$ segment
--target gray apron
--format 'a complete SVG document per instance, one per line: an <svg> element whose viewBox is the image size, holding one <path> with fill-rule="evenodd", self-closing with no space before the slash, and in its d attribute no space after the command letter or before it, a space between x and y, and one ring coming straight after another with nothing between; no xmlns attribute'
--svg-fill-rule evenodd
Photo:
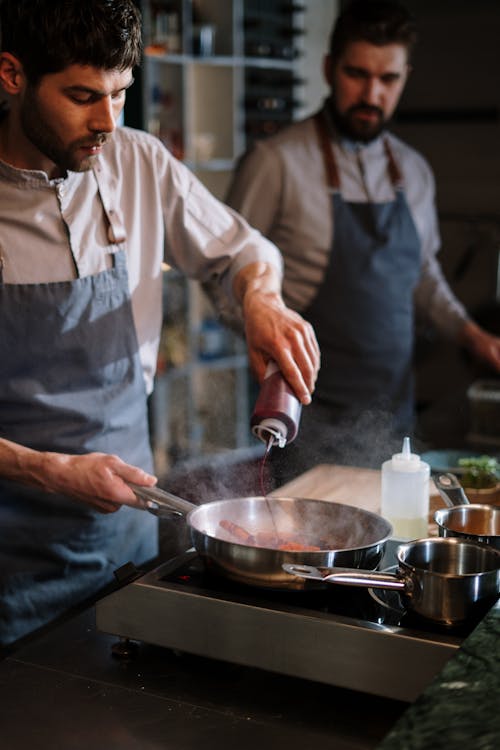
<svg viewBox="0 0 500 750"><path fill-rule="evenodd" d="M320 113L316 117L317 133L323 156L334 221L334 236L324 279L314 299L302 315L314 326L321 353L321 367L311 405L303 409L298 439L281 451L275 450L270 461L275 486L279 486L319 463L335 463L376 468L393 453L401 451L401 436L411 433L413 422L413 379L412 372L414 325L413 293L420 275L421 262L420 241L403 192L400 172L385 141L389 175L395 189L395 200L385 203L358 203L343 201L339 176L324 115Z"/></svg>
<svg viewBox="0 0 500 750"><path fill-rule="evenodd" d="M116 454L125 461L151 472L152 460L148 434L147 401L132 312L126 263L124 231L110 207L108 190L102 180L97 180L109 229L112 267L98 274L66 282L35 284L5 284L0 279L0 436L36 450L80 454L96 451ZM157 555L157 520L149 513L125 507L112 514L102 514L87 505L61 495L50 494L9 481L0 481L0 643L7 644L43 625L111 582L114 570L130 560L139 565Z"/></svg>
<svg viewBox="0 0 500 750"><path fill-rule="evenodd" d="M395 200L387 203L357 203L344 201L341 194L339 176L325 120L321 114L316 119L317 130L322 150L331 197L334 220L334 236L328 265L324 279L314 299L304 315L315 328L321 350L322 362L314 398L328 405L332 415L359 414L366 409L377 408L392 415L395 429L404 430L411 428L413 416L413 379L412 374L414 327L414 290L420 276L421 264L420 241L402 187L401 176L386 140L385 145L391 181L395 189Z"/></svg>

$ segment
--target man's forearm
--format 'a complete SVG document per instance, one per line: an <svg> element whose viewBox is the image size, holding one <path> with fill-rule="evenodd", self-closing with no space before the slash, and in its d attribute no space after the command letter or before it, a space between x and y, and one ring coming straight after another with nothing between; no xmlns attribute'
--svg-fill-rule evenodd
<svg viewBox="0 0 500 750"><path fill-rule="evenodd" d="M0 439L0 475L2 478L38 486L44 486L44 482L42 479L44 472L44 466L47 460L47 454L37 451L4 439Z"/></svg>
<svg viewBox="0 0 500 750"><path fill-rule="evenodd" d="M236 276L233 283L233 288L236 299L245 307L245 303L250 297L255 292L275 297L282 305L281 290L282 278L280 272L273 265L261 261L249 264L241 269Z"/></svg>
<svg viewBox="0 0 500 750"><path fill-rule="evenodd" d="M97 453L81 454L69 454L46 451L40 452L4 439L0 439L0 477L31 486L46 492L59 493L84 502L101 512L114 512L123 504L142 508L143 504L124 481L146 486L152 486L157 482L155 477L139 468L125 463L116 455Z"/></svg>

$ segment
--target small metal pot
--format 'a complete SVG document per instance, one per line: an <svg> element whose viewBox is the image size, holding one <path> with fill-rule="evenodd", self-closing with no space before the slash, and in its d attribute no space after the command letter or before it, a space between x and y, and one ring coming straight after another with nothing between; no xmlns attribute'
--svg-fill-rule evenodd
<svg viewBox="0 0 500 750"><path fill-rule="evenodd" d="M294 576L318 580L332 584L398 590L401 594L406 608L423 617L446 626L457 625L484 611L495 602L500 593L500 552L487 545L460 539L429 538L413 541L399 546L397 551L398 569L396 573L377 573L353 569L331 568L317 568L307 565L287 564L283 566L286 572Z"/></svg>
<svg viewBox="0 0 500 750"><path fill-rule="evenodd" d="M480 542L490 545L500 551L500 507L483 504L470 504L466 495L456 476L450 473L445 473L434 477L434 482L441 496L448 507L435 512L434 519L438 527L440 537L455 537Z"/></svg>

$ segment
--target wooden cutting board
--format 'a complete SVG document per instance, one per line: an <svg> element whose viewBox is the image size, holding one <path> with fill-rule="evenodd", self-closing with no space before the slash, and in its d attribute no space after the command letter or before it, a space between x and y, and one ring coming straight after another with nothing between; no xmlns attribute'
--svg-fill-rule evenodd
<svg viewBox="0 0 500 750"><path fill-rule="evenodd" d="M336 465L320 464L279 488L272 493L277 496L284 496L328 500L362 508L380 514L381 488L381 474L380 470ZM437 529L432 517L435 511L445 505L431 480L430 490L429 536L437 536Z"/></svg>

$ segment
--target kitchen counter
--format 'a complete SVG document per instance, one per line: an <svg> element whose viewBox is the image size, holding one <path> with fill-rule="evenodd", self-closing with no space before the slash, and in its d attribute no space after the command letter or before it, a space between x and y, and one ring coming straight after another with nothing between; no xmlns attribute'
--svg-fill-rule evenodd
<svg viewBox="0 0 500 750"><path fill-rule="evenodd" d="M116 637L96 632L93 611L89 609L37 638L0 663L0 725L1 747L5 750L181 750L192 748L207 750L236 747L240 750L279 748L302 750L318 745L344 750L363 750L374 747L386 734L405 709L406 704L249 668L177 653L167 649L139 644L129 660L119 660L111 654Z"/></svg>
<svg viewBox="0 0 500 750"><path fill-rule="evenodd" d="M129 653L116 656L117 637L96 631L93 605L71 613L63 621L46 629L10 653L0 663L0 731L4 750L88 750L89 746L99 750L180 750L202 746L204 750L236 745L240 750L273 747L302 750L319 742L337 750L450 748L462 743L485 750L500 746L499 703L500 693L500 605L495 606L413 705L239 665L224 663L139 643L130 645ZM378 511L380 478L378 471L325 466L313 469L280 490L279 494L336 500Z"/></svg>
<svg viewBox="0 0 500 750"><path fill-rule="evenodd" d="M466 639L460 649L412 706L408 709L383 741L377 746L377 750L446 750L461 747L477 750L497 750L500 746L500 603L497 603L471 635Z"/></svg>

